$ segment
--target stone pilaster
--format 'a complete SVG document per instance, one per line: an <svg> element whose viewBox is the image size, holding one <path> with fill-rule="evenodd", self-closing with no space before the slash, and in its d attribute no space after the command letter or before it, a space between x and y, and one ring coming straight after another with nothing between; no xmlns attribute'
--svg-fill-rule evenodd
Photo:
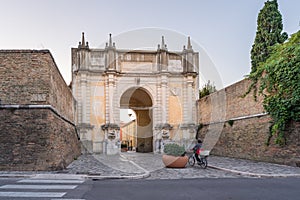
<svg viewBox="0 0 300 200"><path fill-rule="evenodd" d="M81 87L81 123L86 123L87 119L86 106L86 102L87 98L86 100L87 94L86 92L87 88L87 79L86 74L82 74L81 77L80 83Z"/></svg>

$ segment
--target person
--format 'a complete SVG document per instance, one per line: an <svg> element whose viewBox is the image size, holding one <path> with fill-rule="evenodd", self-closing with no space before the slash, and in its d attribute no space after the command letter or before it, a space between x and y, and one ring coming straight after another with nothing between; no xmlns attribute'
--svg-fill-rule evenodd
<svg viewBox="0 0 300 200"><path fill-rule="evenodd" d="M199 157L200 155L200 150L202 146L202 142L199 138L197 141L197 144L193 147L194 153L195 151L196 156L195 156L198 163L201 163L201 161Z"/></svg>

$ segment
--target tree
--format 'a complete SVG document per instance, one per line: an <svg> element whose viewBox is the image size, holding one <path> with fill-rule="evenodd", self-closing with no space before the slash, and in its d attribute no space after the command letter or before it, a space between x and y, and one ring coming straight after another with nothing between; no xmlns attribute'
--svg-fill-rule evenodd
<svg viewBox="0 0 300 200"><path fill-rule="evenodd" d="M199 98L201 98L210 94L217 91L215 86L213 85L215 84L211 84L209 80L208 81L200 91L199 89Z"/></svg>
<svg viewBox="0 0 300 200"><path fill-rule="evenodd" d="M269 56L270 52L269 47L270 47L278 43L283 43L288 37L287 32L281 33L283 28L282 19L280 11L279 13L277 0L272 1L268 0L260 11L257 20L257 30L255 39L251 51L251 63L252 67L251 69L251 73L256 71L258 66L261 62L265 62Z"/></svg>
<svg viewBox="0 0 300 200"><path fill-rule="evenodd" d="M263 105L264 103L264 108L272 118L272 124L270 128L270 135L267 144L269 144L270 140L275 134L275 143L282 145L286 144L286 126L291 120L300 121L300 30L298 32L292 35L288 42L276 45L270 49L271 52L269 57L265 62L260 64L255 72L250 74L250 79L257 79L260 84L258 93L264 96Z"/></svg>

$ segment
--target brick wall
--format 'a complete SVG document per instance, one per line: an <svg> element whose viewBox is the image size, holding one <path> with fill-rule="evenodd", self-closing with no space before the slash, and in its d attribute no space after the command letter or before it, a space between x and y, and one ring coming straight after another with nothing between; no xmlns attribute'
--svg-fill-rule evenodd
<svg viewBox="0 0 300 200"><path fill-rule="evenodd" d="M43 104L52 105L60 113L72 121L74 120L74 99L70 89L66 84L57 67L50 51L46 50L0 50L0 99L2 100L2 104Z"/></svg>
<svg viewBox="0 0 300 200"><path fill-rule="evenodd" d="M0 170L59 170L64 168L76 158L80 153L79 142L73 125L67 123L56 115L49 109L0 109L0 150L1 154L0 159Z"/></svg>
<svg viewBox="0 0 300 200"><path fill-rule="evenodd" d="M51 53L47 50L0 50L0 97L1 101L0 110L0 170L57 170L65 167L76 157L80 154L80 146L74 124L74 99L70 89L66 84L57 67ZM28 105L50 105L50 108L41 108L29 109ZM21 105L22 109L6 108L10 105Z"/></svg>
<svg viewBox="0 0 300 200"><path fill-rule="evenodd" d="M263 99L260 95L255 102L252 92L250 94L243 98L242 97L248 89L251 83L249 80L243 80L210 95L200 99L198 102L198 119L199 123L203 123L204 124L219 121L229 120L235 118L263 113L265 112L262 103Z"/></svg>
<svg viewBox="0 0 300 200"><path fill-rule="evenodd" d="M52 54L48 54L47 60L50 67L50 83L51 87L50 88L49 103L56 108L59 112L64 114L67 118L73 121L74 121L74 114L75 104L74 106L75 100L73 96L70 88L66 86L66 84L57 67L51 55Z"/></svg>
<svg viewBox="0 0 300 200"><path fill-rule="evenodd" d="M259 114L264 113L261 96L255 102L252 93L244 98L240 98L247 90L250 84L250 80L243 80L232 85L220 91L203 98L198 101L198 115L199 123L204 125L199 134L200 138L204 138L204 146L209 149L213 148L211 154L240 158L286 164L296 166L300 166L300 134L300 123L293 122L289 124L288 130L287 145L283 147L280 147L272 142L270 146L265 145L268 137L271 118L267 115L262 115L258 117L252 116ZM227 121L233 119L232 124Z"/></svg>
<svg viewBox="0 0 300 200"><path fill-rule="evenodd" d="M49 92L50 86L49 77L49 67L46 60L44 58L45 54L49 54L49 51L19 50L0 50L0 99L2 100L2 104L49 104Z"/></svg>

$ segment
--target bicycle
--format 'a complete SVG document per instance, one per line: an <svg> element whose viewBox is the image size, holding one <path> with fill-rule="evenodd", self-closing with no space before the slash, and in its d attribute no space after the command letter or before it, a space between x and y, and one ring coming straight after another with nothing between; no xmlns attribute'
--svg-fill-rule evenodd
<svg viewBox="0 0 300 200"><path fill-rule="evenodd" d="M207 151L200 151L200 155L199 156L197 155L195 149L194 152L189 156L188 161L188 162L190 166L194 166L196 161L196 156L198 156L200 160L200 162L198 161L197 160L198 164L199 165L204 169L206 169L208 164L207 159L209 152Z"/></svg>

